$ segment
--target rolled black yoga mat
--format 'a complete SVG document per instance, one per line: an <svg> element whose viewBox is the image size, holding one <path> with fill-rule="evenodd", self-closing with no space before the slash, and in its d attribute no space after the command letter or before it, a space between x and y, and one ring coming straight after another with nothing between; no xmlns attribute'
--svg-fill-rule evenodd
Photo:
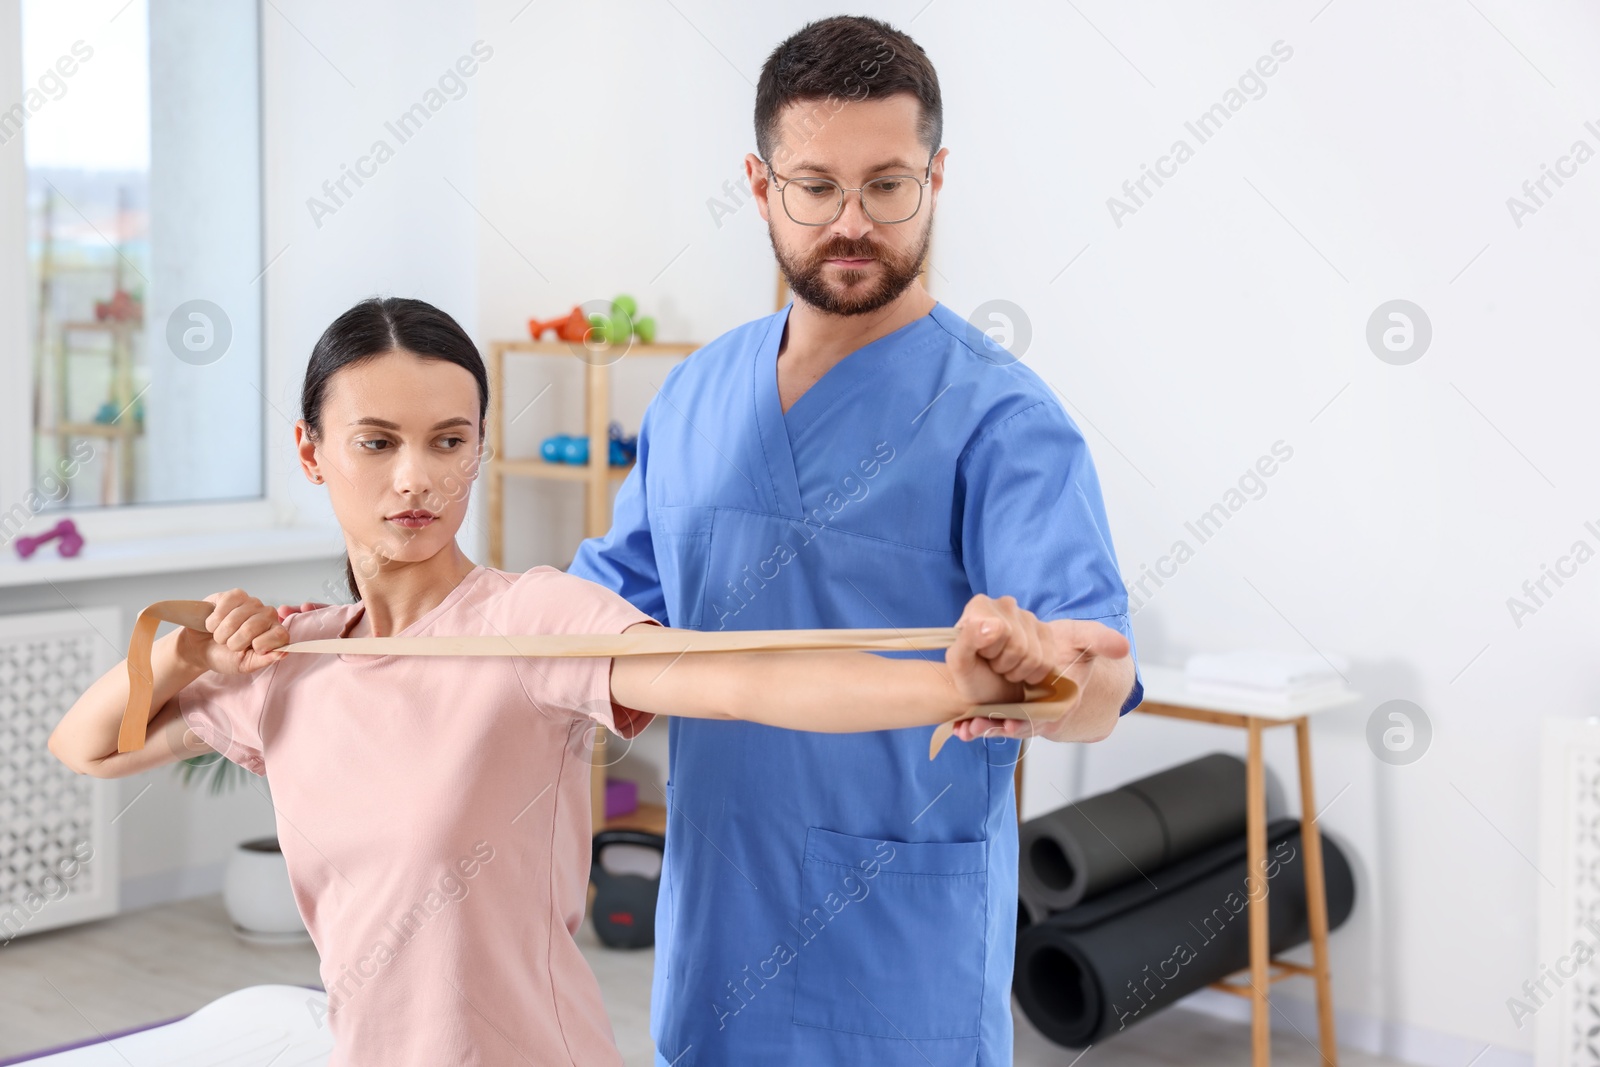
<svg viewBox="0 0 1600 1067"><path fill-rule="evenodd" d="M1013 990L1026 1017L1049 1039L1068 1048L1082 1048L1148 1017L1176 1000L1249 966L1249 898L1247 843L1243 834L1166 869L1150 872L1155 885L1141 878L1080 907L1056 913L1018 931ZM1285 819L1269 823L1266 874L1271 952L1281 953L1310 939L1299 820ZM1322 842L1330 930L1340 926L1352 912L1356 892L1349 865L1341 850L1323 835Z"/></svg>
<svg viewBox="0 0 1600 1067"><path fill-rule="evenodd" d="M1214 753L1069 805L1024 823L1019 832L1019 890L1037 912L1052 912L1068 908L1191 855L1246 831L1246 764L1228 753Z"/></svg>

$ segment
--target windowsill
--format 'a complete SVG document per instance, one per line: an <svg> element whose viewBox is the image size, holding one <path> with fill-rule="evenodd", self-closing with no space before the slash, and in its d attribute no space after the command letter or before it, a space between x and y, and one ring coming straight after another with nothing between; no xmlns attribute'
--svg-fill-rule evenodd
<svg viewBox="0 0 1600 1067"><path fill-rule="evenodd" d="M0 587L16 587L140 575L328 559L344 555L345 547L338 527L302 526L87 543L76 557L60 557L53 542L41 546L29 560L16 556L14 545L5 546L5 557L0 559Z"/></svg>

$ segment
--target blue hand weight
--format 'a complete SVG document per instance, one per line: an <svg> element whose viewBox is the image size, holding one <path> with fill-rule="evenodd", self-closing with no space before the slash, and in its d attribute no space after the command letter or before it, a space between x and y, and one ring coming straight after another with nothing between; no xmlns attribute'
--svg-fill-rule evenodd
<svg viewBox="0 0 1600 1067"><path fill-rule="evenodd" d="M548 437L542 442L540 449L541 457L548 462L562 462L563 449L566 442L570 439L568 435L562 434Z"/></svg>
<svg viewBox="0 0 1600 1067"><path fill-rule="evenodd" d="M589 442L587 437L569 437L562 445L562 461L571 464L582 465L588 463L589 453Z"/></svg>

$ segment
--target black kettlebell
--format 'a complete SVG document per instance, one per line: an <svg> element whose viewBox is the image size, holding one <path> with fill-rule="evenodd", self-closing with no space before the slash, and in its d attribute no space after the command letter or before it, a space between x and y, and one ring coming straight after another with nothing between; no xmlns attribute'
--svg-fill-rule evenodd
<svg viewBox="0 0 1600 1067"><path fill-rule="evenodd" d="M597 888L591 911L596 933L602 943L612 948L645 948L654 944L654 923L660 876L651 877L635 874L620 874L607 871L602 864L602 853L606 848L616 845L628 845L654 850L664 855L665 838L658 834L635 830L607 830L594 835L590 881Z"/></svg>

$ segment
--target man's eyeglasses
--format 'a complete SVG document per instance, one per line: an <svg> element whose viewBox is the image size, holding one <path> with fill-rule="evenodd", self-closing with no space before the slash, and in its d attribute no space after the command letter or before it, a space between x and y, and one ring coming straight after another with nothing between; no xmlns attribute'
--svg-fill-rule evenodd
<svg viewBox="0 0 1600 1067"><path fill-rule="evenodd" d="M874 179L857 188L844 187L831 179L809 176L785 179L777 187L786 213L796 223L809 226L831 225L843 212L846 192L857 192L866 217L879 224L899 224L915 216L920 209L924 189L931 181L931 157L924 179L920 181L912 175L888 175ZM780 178L769 163L763 160L774 183Z"/></svg>

